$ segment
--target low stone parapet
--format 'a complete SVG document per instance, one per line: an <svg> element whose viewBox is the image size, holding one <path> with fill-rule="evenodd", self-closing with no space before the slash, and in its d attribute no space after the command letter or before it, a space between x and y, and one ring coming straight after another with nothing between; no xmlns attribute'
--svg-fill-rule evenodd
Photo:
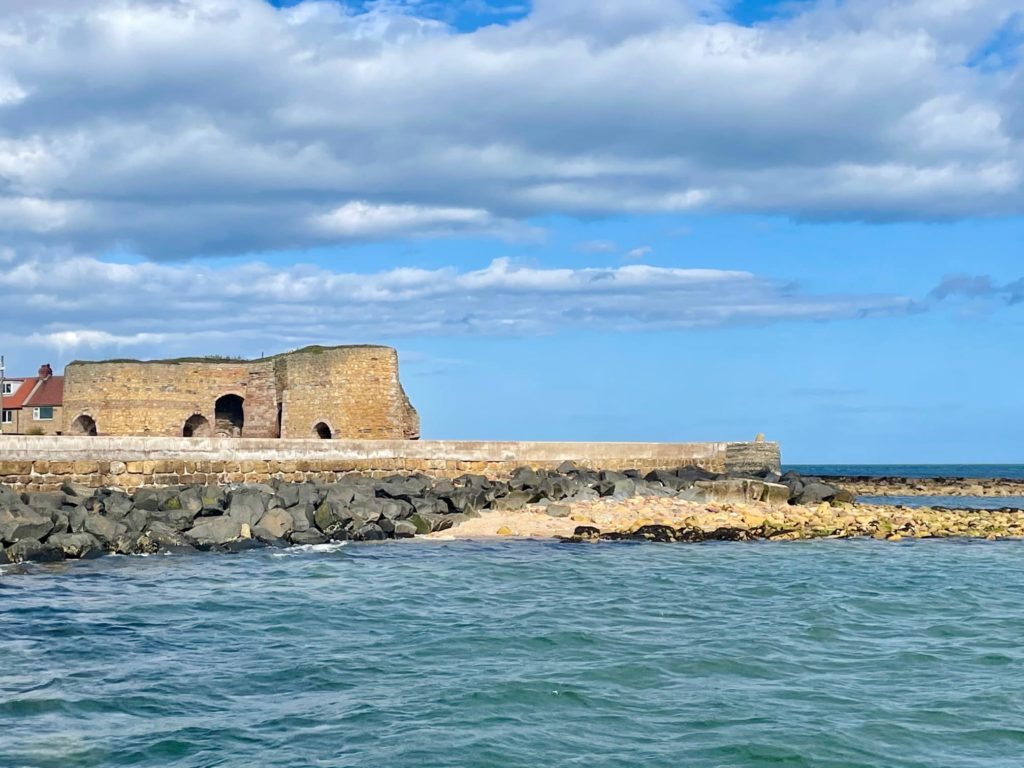
<svg viewBox="0 0 1024 768"><path fill-rule="evenodd" d="M778 470L781 462L777 443L628 443L360 440L312 440L193 438L0 436L0 483L22 490L39 491L54 490L66 481L90 487L135 488L149 486L267 482L274 478L292 482L333 481L349 472L377 474L420 472L449 477L469 473L501 478L520 466L552 470L567 461L603 469L648 471L692 465L716 472Z"/></svg>

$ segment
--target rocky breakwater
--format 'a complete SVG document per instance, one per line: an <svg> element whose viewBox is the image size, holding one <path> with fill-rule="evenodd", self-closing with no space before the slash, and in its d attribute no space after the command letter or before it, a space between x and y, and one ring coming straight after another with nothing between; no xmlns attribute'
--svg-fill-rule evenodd
<svg viewBox="0 0 1024 768"><path fill-rule="evenodd" d="M450 480L419 474L382 477L352 474L331 483L273 481L267 484L141 488L130 494L115 489L91 489L67 484L57 492L15 492L0 485L0 563L88 558L110 553L131 554L197 550L238 551L260 546L316 545L330 541L378 541L426 535L497 535L556 536L577 540L627 538L666 541L759 538L776 539L866 535L893 538L905 535L940 535L991 536L1020 535L1022 512L960 513L951 511L863 508L852 505L852 494L840 488L795 474L750 476L720 475L695 467L641 473L601 471L565 464L552 472L521 468L502 481L469 474Z"/></svg>
<svg viewBox="0 0 1024 768"><path fill-rule="evenodd" d="M377 478L354 473L332 483L294 483L276 480L268 484L250 484L141 488L130 494L114 489L90 489L66 483L58 492L16 492L0 485L0 563L94 557L108 553L139 554L192 549L236 551L258 546L309 545L341 540L368 541L402 538L445 531L482 515L517 513L525 509L543 510L548 519L568 516L571 505L604 498L623 499L639 494L645 497L681 497L696 501L739 499L768 504L787 504L793 492L775 476L741 477L717 475L696 467L650 473L594 471L567 463L552 472L520 468L505 480L492 480L480 475L466 475L450 480L417 474Z"/></svg>
<svg viewBox="0 0 1024 768"><path fill-rule="evenodd" d="M1014 478L969 478L947 477L920 478L906 477L842 476L828 476L820 481L847 489L858 496L898 496L911 495L996 497L1005 496L1024 496L1024 479Z"/></svg>

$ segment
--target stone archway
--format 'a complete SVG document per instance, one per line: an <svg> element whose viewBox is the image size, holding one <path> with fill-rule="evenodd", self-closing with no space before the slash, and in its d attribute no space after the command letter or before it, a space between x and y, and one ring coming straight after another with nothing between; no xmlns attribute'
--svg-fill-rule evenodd
<svg viewBox="0 0 1024 768"><path fill-rule="evenodd" d="M97 436L98 432L95 420L90 416L86 414L82 414L75 419L70 425L69 434L81 436Z"/></svg>
<svg viewBox="0 0 1024 768"><path fill-rule="evenodd" d="M237 394L227 394L217 399L215 403L215 431L218 436L235 437L242 437L244 425L244 399Z"/></svg>
<svg viewBox="0 0 1024 768"><path fill-rule="evenodd" d="M313 428L314 434L321 439L332 439L333 433L331 427L326 422L320 421Z"/></svg>
<svg viewBox="0 0 1024 768"><path fill-rule="evenodd" d="M184 423L182 431L182 436L187 438L194 437L209 437L212 433L212 429L208 420L200 414L194 414Z"/></svg>

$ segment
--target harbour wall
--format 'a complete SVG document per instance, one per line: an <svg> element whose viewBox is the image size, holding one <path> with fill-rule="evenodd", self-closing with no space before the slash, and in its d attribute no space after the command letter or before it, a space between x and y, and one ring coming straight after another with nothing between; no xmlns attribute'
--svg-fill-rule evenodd
<svg viewBox="0 0 1024 768"><path fill-rule="evenodd" d="M25 491L53 491L66 482L93 487L116 487L130 490L143 486L266 482L275 478L291 482L332 481L351 471L380 475L399 472L419 472L452 478L466 472L502 478L518 466L553 469L566 460L597 469L650 471L694 464L716 472L753 472L780 467L780 445L768 442L641 443L358 440L227 438L0 436L0 483Z"/></svg>

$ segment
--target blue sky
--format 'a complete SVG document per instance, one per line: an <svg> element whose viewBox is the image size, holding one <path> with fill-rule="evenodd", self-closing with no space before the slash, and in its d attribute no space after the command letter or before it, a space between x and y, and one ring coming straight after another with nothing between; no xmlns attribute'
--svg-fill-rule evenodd
<svg viewBox="0 0 1024 768"><path fill-rule="evenodd" d="M269 353L310 343L386 343L399 348L405 386L422 416L424 438L660 440L748 439L759 431L781 441L789 462L1022 462L1024 311L1024 96L1022 3L1003 0L772 2L701 0L482 0L360 3L246 0L41 0L0 2L0 242L0 347L13 373L80 358Z"/></svg>

